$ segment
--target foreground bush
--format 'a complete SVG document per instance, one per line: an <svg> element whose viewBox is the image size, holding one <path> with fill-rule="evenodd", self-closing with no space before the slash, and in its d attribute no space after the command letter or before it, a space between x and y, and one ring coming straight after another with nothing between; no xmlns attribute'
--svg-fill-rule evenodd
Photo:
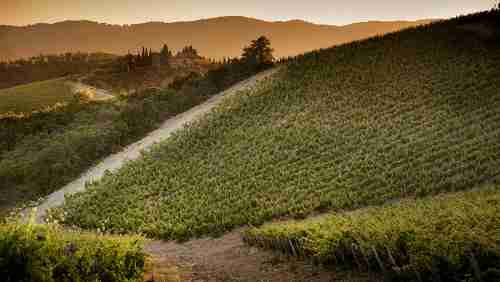
<svg viewBox="0 0 500 282"><path fill-rule="evenodd" d="M272 224L248 230L243 238L248 244L281 251L293 255L312 258L321 262L345 265L374 270L384 271L390 277L398 278L402 281L416 280L427 281L499 281L500 275L500 188L494 187L485 190L447 195L413 201L406 201L388 206L368 208L343 214L337 214L299 222Z"/></svg>
<svg viewBox="0 0 500 282"><path fill-rule="evenodd" d="M143 250L143 238L131 236L108 236L68 231L64 231L56 225L41 225L9 223L0 225L0 276L4 282L41 282L64 281L73 282L104 281L108 282L117 281L138 281L143 273L145 262L145 254Z"/></svg>

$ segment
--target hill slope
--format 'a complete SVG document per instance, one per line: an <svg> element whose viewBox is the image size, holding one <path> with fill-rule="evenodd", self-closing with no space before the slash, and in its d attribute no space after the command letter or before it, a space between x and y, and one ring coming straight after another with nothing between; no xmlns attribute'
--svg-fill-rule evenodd
<svg viewBox="0 0 500 282"><path fill-rule="evenodd" d="M296 58L273 80L254 90L229 99L211 115L164 142L140 160L129 164L119 171L90 186L88 192L71 198L65 206L66 222L86 228L102 228L117 232L141 231L151 236L169 239L184 239L209 233L216 234L244 224L258 224L280 216L305 216L316 211L348 209L383 203L391 199L467 189L489 180L500 173L500 91L500 52L498 38L486 38L466 27L479 25L492 30L499 11L465 17L311 53Z"/></svg>
<svg viewBox="0 0 500 282"><path fill-rule="evenodd" d="M70 102L73 98L73 92L72 88L65 78L60 78L58 79L48 80L26 84L10 88L0 90L0 114L7 112L30 112L34 110L39 110L53 105L59 102Z"/></svg>
<svg viewBox="0 0 500 282"><path fill-rule="evenodd" d="M498 281L500 272L500 232L500 190L497 186L486 187L482 190L455 193L412 201L407 201L380 207L372 207L342 214L335 214L297 222L270 224L247 231L245 239L250 244L286 252L290 254L313 258L326 262L372 269L384 272L395 271L402 279L392 281L463 281L470 277L481 277L480 281ZM471 257L475 257L476 268L470 266Z"/></svg>
<svg viewBox="0 0 500 282"><path fill-rule="evenodd" d="M267 22L249 18L239 17L222 17L198 21L166 23L154 22L127 26L111 25L87 21L69 21L52 24L40 24L22 27L6 26L0 26L0 60L13 59L21 57L35 56L41 54L83 51L88 52L96 51L117 54L125 54L129 51L135 51L142 46L159 48L166 42L173 50L179 50L187 45L192 45L198 49L202 55L215 58L239 56L243 46L260 35L265 35L270 38L276 51L277 57L293 55L319 48L324 48L337 44L343 43L424 23L430 21L404 22L373 22L361 23L345 26L334 26L318 25L300 21L278 22Z"/></svg>

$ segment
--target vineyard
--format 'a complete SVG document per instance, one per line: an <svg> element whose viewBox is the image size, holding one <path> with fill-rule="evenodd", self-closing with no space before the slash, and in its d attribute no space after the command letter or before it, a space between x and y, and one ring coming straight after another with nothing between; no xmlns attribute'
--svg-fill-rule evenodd
<svg viewBox="0 0 500 282"><path fill-rule="evenodd" d="M188 109L200 103L207 98L166 90L160 91L145 91L132 96L120 97L110 102L86 101L75 100L63 106L18 117L10 117L0 120L0 218L10 209L43 197L69 183L88 168L104 157L135 141L157 127L164 120Z"/></svg>
<svg viewBox="0 0 500 282"><path fill-rule="evenodd" d="M148 257L143 250L145 242L144 238L139 236L113 236L83 232L66 230L56 225L38 225L30 223L7 222L0 225L0 275L3 281L34 281L45 282L68 281L138 281L142 276L148 261Z"/></svg>
<svg viewBox="0 0 500 282"><path fill-rule="evenodd" d="M252 245L284 252L294 256L309 257L319 261L349 266L363 270L369 269L384 272L388 275L404 275L405 279L398 281L465 281L467 276L472 277L478 281L497 281L500 273L500 246L499 237L500 216L500 191L496 185L483 190L459 193L412 201L404 201L400 203L381 207L372 207L343 214L333 215L297 222L266 225L262 227L248 230L245 235L246 242ZM440 272L440 280L430 278Z"/></svg>
<svg viewBox="0 0 500 282"><path fill-rule="evenodd" d="M63 208L65 213L64 222L92 229L98 228L118 233L141 232L151 237L181 240L208 234L217 235L242 225L259 225L274 218L285 217L302 217L322 211L350 210L405 197L419 197L469 189L492 179L500 173L500 48L495 30L499 12L486 12L420 27L310 53L291 59L274 79L266 82L256 89L228 99L216 111L162 143L142 158L90 185L86 193L71 197ZM485 37L468 27L477 25L491 29L491 36Z"/></svg>
<svg viewBox="0 0 500 282"><path fill-rule="evenodd" d="M71 101L73 98L73 92L71 87L65 79L57 79L31 83L0 90L0 100L2 101L0 105L0 115L7 112L30 112L34 110L38 110L55 105L57 103L62 103Z"/></svg>

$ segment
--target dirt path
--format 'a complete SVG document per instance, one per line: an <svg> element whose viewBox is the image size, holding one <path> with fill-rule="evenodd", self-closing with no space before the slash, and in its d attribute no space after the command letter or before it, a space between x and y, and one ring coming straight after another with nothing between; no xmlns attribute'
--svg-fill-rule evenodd
<svg viewBox="0 0 500 282"><path fill-rule="evenodd" d="M114 97L113 95L112 95L107 91L103 89L98 89L89 85L83 84L83 83L79 81L77 82L68 82L73 89L74 93L85 93L89 98L90 99L96 101L104 101L115 98Z"/></svg>
<svg viewBox="0 0 500 282"><path fill-rule="evenodd" d="M214 239L201 239L193 240L183 243L155 241L147 246L146 251L153 256L153 265L146 275L145 281L164 282L169 281L190 282L243 281L254 282L259 281L290 282L294 281L315 282L332 281L357 282L368 281L373 282L382 280L369 274L342 270L328 269L309 262L250 247L244 244L241 238L241 229L227 234L222 237Z"/></svg>
<svg viewBox="0 0 500 282"><path fill-rule="evenodd" d="M42 223L48 209L59 206L63 204L65 195L83 191L87 182L92 182L100 179L108 169L111 172L116 171L128 161L136 159L140 157L143 150L147 150L152 145L169 137L175 131L184 127L185 125L198 119L206 113L210 111L221 102L223 98L243 90L251 88L261 81L269 77L275 73L278 69L273 69L264 72L237 84L229 89L212 97L204 103L194 107L187 111L167 120L156 130L150 133L143 139L126 147L123 151L109 156L96 165L85 172L77 179L55 192L46 197L44 201L37 207L36 214L36 222Z"/></svg>

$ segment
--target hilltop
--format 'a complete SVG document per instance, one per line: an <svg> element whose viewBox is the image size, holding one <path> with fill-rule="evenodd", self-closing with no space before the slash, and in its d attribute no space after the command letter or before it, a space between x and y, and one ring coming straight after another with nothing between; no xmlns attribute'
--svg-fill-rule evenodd
<svg viewBox="0 0 500 282"><path fill-rule="evenodd" d="M0 26L0 41L3 48L0 51L0 60L13 59L34 56L41 54L55 54L80 51L87 52L100 51L120 55L135 51L142 46L161 46L166 42L175 52L188 45L194 45L205 57L218 58L239 56L241 48L249 41L261 35L269 37L273 44L277 57L290 56L320 48L324 48L348 42L421 24L429 23L430 19L413 22L400 21L388 22L368 22L342 26L318 25L302 21L295 20L282 22L270 22L244 17L220 17L188 22L177 22L169 23L157 22L129 25L113 25L88 21L67 21L50 24L38 24L20 27L12 26Z"/></svg>

